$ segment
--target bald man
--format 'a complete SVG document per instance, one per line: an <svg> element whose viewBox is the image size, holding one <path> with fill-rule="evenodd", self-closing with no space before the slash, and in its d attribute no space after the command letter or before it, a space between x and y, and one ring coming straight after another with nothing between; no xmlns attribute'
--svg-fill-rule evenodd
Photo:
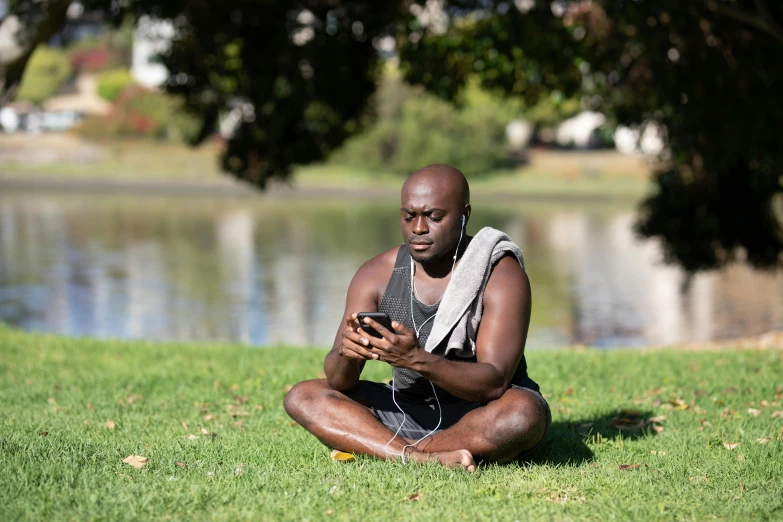
<svg viewBox="0 0 783 522"><path fill-rule="evenodd" d="M466 360L445 353L445 345L428 352L424 350L436 313L455 268L471 239L464 231L471 214L468 182L460 171L445 165L431 165L409 176L401 190L400 226L405 243L368 260L355 274L348 290L344 320L324 364L326 378L301 382L292 388L283 402L288 415L330 448L387 459L433 461L474 472L477 460L501 463L530 453L544 439L552 418L537 384L528 377L524 351L531 310L531 290L525 270L513 255L503 256L493 267L483 295L483 312L475 342L475 356ZM379 360L393 366L393 386L359 379L367 360ZM379 311L390 314L394 333L372 320L365 322L384 337L372 337L358 321L357 313Z"/></svg>

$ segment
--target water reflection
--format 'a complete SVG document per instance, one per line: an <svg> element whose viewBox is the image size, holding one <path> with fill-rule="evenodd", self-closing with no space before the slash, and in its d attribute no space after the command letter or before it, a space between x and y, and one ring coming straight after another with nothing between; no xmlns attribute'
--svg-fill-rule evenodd
<svg viewBox="0 0 783 522"><path fill-rule="evenodd" d="M85 336L157 339L222 339L255 344L330 345L342 315L346 289L354 272L366 259L400 242L395 201L376 203L287 201L173 198L0 194L0 319L27 329ZM783 326L783 275L756 273L738 265L719 273L698 275L685 295L680 293L683 276L678 269L662 265L655 243L637 243L631 231L633 212L631 207L522 205L518 208L500 208L477 201L470 230L490 225L507 231L523 248L534 292L534 307L529 346L540 347L579 343L601 346L633 346L707 340L757 334Z"/></svg>

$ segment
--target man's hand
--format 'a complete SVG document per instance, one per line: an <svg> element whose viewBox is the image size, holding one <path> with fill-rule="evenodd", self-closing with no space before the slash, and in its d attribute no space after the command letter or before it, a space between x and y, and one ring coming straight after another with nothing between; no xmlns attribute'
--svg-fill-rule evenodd
<svg viewBox="0 0 783 522"><path fill-rule="evenodd" d="M419 345L418 340L413 330L396 321L392 322L392 326L395 332L390 331L382 325L370 318L364 318L364 324L371 327L381 334L382 338L373 337L360 330L362 344L369 347L372 354L380 360L389 364L394 367L411 368L422 360L422 354L426 353Z"/></svg>
<svg viewBox="0 0 783 522"><path fill-rule="evenodd" d="M342 342L339 349L339 354L349 359L366 360L376 360L380 356L371 352L366 343L367 334L361 335L357 332L360 326L356 313L345 316L345 327L342 334Z"/></svg>

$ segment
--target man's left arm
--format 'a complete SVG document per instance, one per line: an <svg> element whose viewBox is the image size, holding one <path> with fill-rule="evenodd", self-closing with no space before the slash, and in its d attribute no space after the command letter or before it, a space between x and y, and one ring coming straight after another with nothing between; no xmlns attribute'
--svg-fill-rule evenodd
<svg viewBox="0 0 783 522"><path fill-rule="evenodd" d="M476 363L452 361L427 352L419 345L412 330L396 322L392 325L398 333L381 332L382 327L373 325L384 335L384 339L368 339L368 345L372 345L379 358L393 366L409 368L418 372L434 384L465 400L483 403L499 399L508 388L515 371L522 357L528 330L531 310L531 292L528 277L514 257L506 256L500 260L494 268L486 287L483 298L483 312L476 342Z"/></svg>

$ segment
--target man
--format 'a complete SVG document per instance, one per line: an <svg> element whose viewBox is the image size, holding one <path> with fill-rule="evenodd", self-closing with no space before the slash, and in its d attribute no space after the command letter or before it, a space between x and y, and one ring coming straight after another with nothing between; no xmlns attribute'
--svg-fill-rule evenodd
<svg viewBox="0 0 783 522"><path fill-rule="evenodd" d="M504 462L529 452L544 440L551 418L548 406L538 390L538 385L527 377L524 349L531 309L530 285L519 254L501 253L498 261L486 269L489 276L472 309L478 302L477 327L469 330L463 350L449 350L452 340L428 343L438 309L456 304L441 302L456 269L471 256L465 252L473 239L464 233L471 212L468 183L460 171L445 165L431 165L411 175L402 186L400 217L404 245L389 250L366 262L356 273L348 290L344 321L323 366L327 378L299 383L287 394L283 405L290 416L327 446L342 451L379 457L433 461L474 472L477 460ZM392 386L359 380L366 360L380 360L394 367ZM382 311L391 315L394 333L368 318L364 324L375 329L383 338L372 337L357 320L357 313ZM458 294L461 288L454 288L450 295ZM472 266L466 263L463 276Z"/></svg>

